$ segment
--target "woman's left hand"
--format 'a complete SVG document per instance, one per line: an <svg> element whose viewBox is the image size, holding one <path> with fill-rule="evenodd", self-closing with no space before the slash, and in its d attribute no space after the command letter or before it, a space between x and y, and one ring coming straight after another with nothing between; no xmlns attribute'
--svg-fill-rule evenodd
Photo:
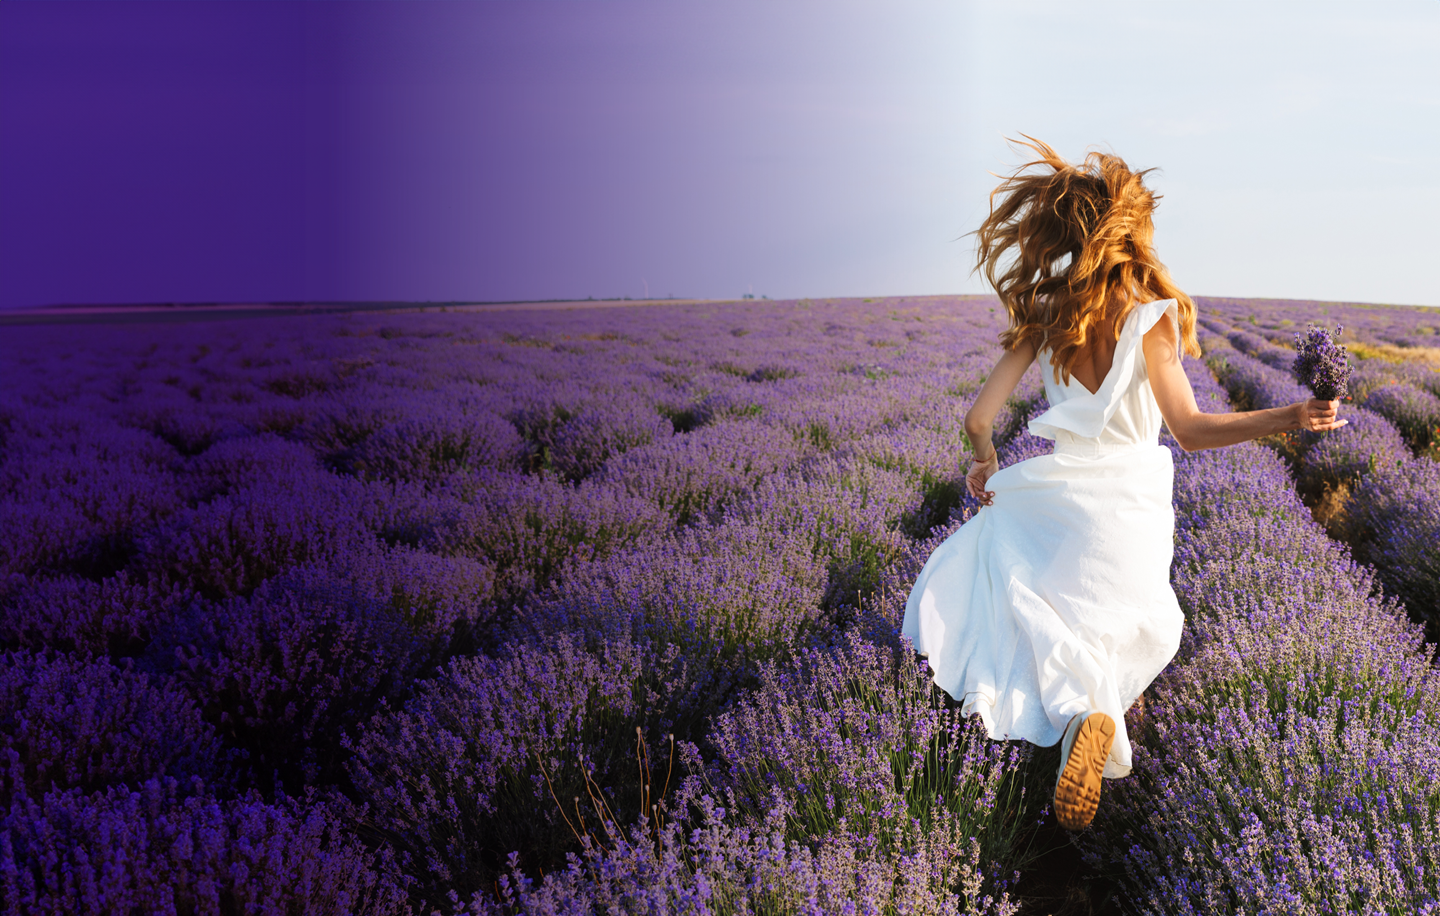
<svg viewBox="0 0 1440 916"><path fill-rule="evenodd" d="M1313 399L1295 404L1301 429L1316 432L1322 432L1340 428L1348 424L1348 420L1338 418L1339 400L1328 400Z"/></svg>

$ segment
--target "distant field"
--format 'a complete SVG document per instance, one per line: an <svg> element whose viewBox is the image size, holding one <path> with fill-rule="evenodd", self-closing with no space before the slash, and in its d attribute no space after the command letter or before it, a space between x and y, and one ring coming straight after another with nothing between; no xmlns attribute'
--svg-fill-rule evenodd
<svg viewBox="0 0 1440 916"><path fill-rule="evenodd" d="M89 304L56 305L0 312L0 326L20 324L160 323L361 312L468 312L502 310L540 310L618 307L663 304L692 304L696 302L720 302L733 300L633 300L627 299L543 300L519 302L405 302L399 301L309 302Z"/></svg>
<svg viewBox="0 0 1440 916"><path fill-rule="evenodd" d="M1271 407L1306 397L1289 372L1289 340L1311 320L1336 327L1356 359L1348 428L1193 454L1176 453L1174 586L1188 619L1180 655L1129 714L1136 773L1108 784L1095 825L1070 845L1048 825L1056 751L988 741L937 689L898 631L909 586L930 551L978 510L963 491L963 416L996 358L1004 314L992 297L926 296L827 300L550 303L186 309L3 317L0 338L0 669L0 908L7 912L430 912L561 913L618 911L1012 913L1018 901L1035 912L1424 912L1440 902L1440 681L1433 645L1440 632L1440 358L1440 310L1277 300L1198 299L1204 357L1185 364L1205 410ZM1049 451L1024 426L1046 404L1033 368L995 423L1002 464Z"/></svg>

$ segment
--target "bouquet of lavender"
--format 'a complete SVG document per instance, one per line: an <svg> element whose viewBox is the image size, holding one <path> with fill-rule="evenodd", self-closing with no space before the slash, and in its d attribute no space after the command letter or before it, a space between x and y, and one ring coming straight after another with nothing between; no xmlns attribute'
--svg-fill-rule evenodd
<svg viewBox="0 0 1440 916"><path fill-rule="evenodd" d="M1310 388L1316 398L1322 400L1334 400L1346 397L1351 369L1347 359L1347 351L1334 340L1325 328L1312 326L1303 334L1296 334L1295 341L1296 356L1293 371L1300 382ZM1337 336L1342 328L1336 327Z"/></svg>

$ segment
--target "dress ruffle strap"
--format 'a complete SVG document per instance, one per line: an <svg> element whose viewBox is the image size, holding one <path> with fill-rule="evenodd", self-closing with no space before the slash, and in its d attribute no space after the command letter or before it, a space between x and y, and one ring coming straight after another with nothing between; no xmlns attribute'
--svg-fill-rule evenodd
<svg viewBox="0 0 1440 916"><path fill-rule="evenodd" d="M1097 391L1092 394L1080 386L1079 391L1030 421L1027 428L1034 436L1054 440L1059 429L1086 438L1098 438L1112 417L1129 386L1139 360L1142 338L1163 315L1169 314L1178 327L1177 300L1165 298L1136 306L1127 317L1120 333L1110 371ZM1042 362L1042 371L1050 371L1050 367Z"/></svg>

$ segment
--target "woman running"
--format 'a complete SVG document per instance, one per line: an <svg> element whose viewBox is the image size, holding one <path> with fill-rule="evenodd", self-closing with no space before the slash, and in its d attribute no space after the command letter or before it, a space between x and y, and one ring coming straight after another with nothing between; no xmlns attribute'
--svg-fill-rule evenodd
<svg viewBox="0 0 1440 916"><path fill-rule="evenodd" d="M991 739L1023 739L1042 747L1062 743L1053 807L1062 826L1073 831L1089 826L1098 805L1102 779L1128 776L1132 757L1123 714L1174 657L1185 620L1168 581L1173 550L1172 455L1158 440L1162 421L1185 451L1220 447L1288 430L1339 428L1338 401L1310 400L1264 411L1202 414L1181 364L1181 353L1199 356L1194 303L1174 283L1152 248L1155 197L1119 157L1091 151L1080 166L1068 164L1048 145L1026 137L1038 157L1004 180L991 195L990 214L978 230L977 263L1009 313L1003 353L964 419L973 457L965 483L983 508L930 555L908 598L902 632L929 661L935 683L983 721ZM1031 433L1055 441L1054 452L999 469L991 437L994 418L1032 362L1039 359L1049 408L1027 424Z"/></svg>

